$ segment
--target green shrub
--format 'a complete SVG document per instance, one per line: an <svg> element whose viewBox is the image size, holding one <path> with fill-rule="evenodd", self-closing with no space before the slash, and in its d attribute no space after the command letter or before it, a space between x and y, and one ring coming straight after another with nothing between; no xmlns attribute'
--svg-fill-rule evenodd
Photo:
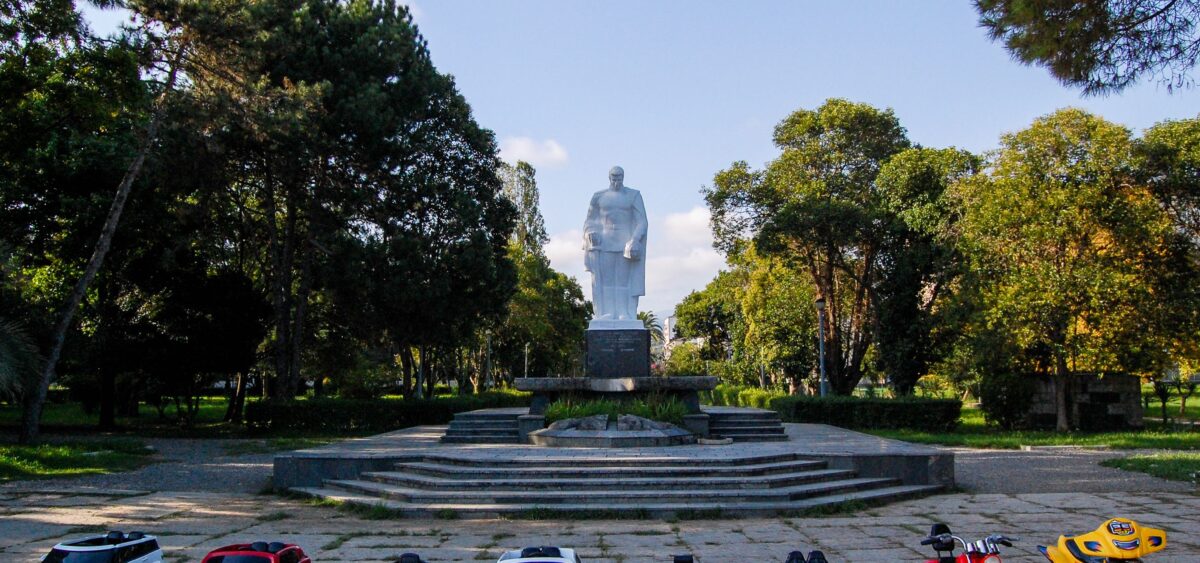
<svg viewBox="0 0 1200 563"><path fill-rule="evenodd" d="M770 409L772 400L787 396L781 391L763 389L756 387L749 387L726 384L721 384L712 390L702 394L701 399L702 403L715 406L737 406Z"/></svg>
<svg viewBox="0 0 1200 563"><path fill-rule="evenodd" d="M911 429L932 432L942 432L951 431L958 425L961 414L962 402L955 399L931 399L912 397L892 399L836 396L824 398L804 396L775 397L771 402L771 408L779 412L785 422L818 423L851 428L876 429Z"/></svg>
<svg viewBox="0 0 1200 563"><path fill-rule="evenodd" d="M675 396L651 394L645 397L629 398L620 400L610 399L592 399L569 396L562 397L548 405L544 415L547 424L562 420L600 415L607 415L610 421L623 414L629 414L653 420L680 425L687 412L687 407Z"/></svg>
<svg viewBox="0 0 1200 563"><path fill-rule="evenodd" d="M245 420L248 428L255 431L287 431L337 433L355 433L380 432L420 425L449 423L455 413L486 408L529 406L531 396L527 393L511 391L490 391L474 395L442 397L431 399L360 399L316 398L305 400L268 400L251 402L246 405Z"/></svg>
<svg viewBox="0 0 1200 563"><path fill-rule="evenodd" d="M1007 430L1017 428L1025 423L1028 415L1031 401L1036 391L1036 387L1032 377L1012 372L987 373L980 379L979 390L980 406L986 421Z"/></svg>

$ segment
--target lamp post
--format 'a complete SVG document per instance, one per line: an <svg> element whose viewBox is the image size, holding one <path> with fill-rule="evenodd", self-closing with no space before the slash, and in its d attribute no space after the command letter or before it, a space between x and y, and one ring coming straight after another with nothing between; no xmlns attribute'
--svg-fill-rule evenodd
<svg viewBox="0 0 1200 563"><path fill-rule="evenodd" d="M829 391L829 383L827 378L825 356L825 348L824 344L825 334L825 299L822 297L816 299L815 303L818 314L819 342L819 366L820 384L819 393L822 398L826 397Z"/></svg>
<svg viewBox="0 0 1200 563"><path fill-rule="evenodd" d="M529 364L528 359L529 347L529 343L527 342L524 347L524 377L528 379L528 366Z"/></svg>

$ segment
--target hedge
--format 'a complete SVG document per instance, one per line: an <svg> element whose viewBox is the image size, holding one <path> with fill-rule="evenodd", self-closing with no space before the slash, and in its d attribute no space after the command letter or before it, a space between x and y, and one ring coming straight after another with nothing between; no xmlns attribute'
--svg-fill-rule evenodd
<svg viewBox="0 0 1200 563"><path fill-rule="evenodd" d="M301 431L338 433L381 432L420 425L449 423L455 413L486 408L514 407L529 406L531 396L525 393L499 391L469 395L428 399L358 399L320 398L293 400L265 400L246 404L245 420L247 428L254 431Z"/></svg>
<svg viewBox="0 0 1200 563"><path fill-rule="evenodd" d="M787 396L773 399L770 407L778 412L785 422L818 423L850 428L875 429L910 429L931 432L952 432L960 422L962 402L954 399L936 399L909 397L893 399L879 398L865 398L838 396L823 398L806 396Z"/></svg>

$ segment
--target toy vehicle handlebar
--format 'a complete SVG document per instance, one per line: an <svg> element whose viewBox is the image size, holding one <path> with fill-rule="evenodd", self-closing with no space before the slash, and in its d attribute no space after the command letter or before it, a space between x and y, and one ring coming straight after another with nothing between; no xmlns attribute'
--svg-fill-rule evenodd
<svg viewBox="0 0 1200 563"><path fill-rule="evenodd" d="M945 543L950 542L956 539L952 534L946 533L934 536L930 536L925 539L921 541L920 545L932 545L935 543Z"/></svg>
<svg viewBox="0 0 1200 563"><path fill-rule="evenodd" d="M1009 537L1002 535L991 535L986 538L986 541L993 543L1002 545L1006 547L1013 547L1013 542L1019 541L1019 538L1015 537Z"/></svg>

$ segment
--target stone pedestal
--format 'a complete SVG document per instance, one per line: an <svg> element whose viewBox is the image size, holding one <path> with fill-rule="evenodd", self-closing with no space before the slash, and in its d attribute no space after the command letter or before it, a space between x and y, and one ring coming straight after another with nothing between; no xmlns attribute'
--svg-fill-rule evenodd
<svg viewBox="0 0 1200 563"><path fill-rule="evenodd" d="M586 331L586 376L596 378L642 378L650 376L650 335L648 330L644 328L634 329L612 329L602 330L590 329Z"/></svg>

